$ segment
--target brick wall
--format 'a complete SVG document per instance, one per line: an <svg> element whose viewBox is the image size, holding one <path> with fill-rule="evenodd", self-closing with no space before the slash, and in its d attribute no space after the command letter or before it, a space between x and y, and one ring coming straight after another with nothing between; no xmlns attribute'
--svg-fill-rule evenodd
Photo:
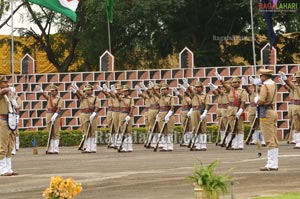
<svg viewBox="0 0 300 199"><path fill-rule="evenodd" d="M118 82L122 84L126 84L133 88L143 80L146 86L150 80L158 82L167 82L170 87L177 87L178 83L182 83L182 78L187 78L191 85L198 79L204 83L206 92L208 92L212 102L209 110L208 119L208 123L214 123L216 106L215 103L215 97L209 92L208 83L211 82L217 85L221 85L214 75L217 70L226 80L234 76L242 76L247 77L254 74L253 67L249 66L235 66L231 67L211 67L176 69L134 70L125 71L103 72L69 73L36 74L20 75L16 75L16 89L23 102L20 123L20 130L41 130L45 129L46 101L41 94L35 91L35 86L41 84L44 90L48 90L51 82L59 86L59 95L64 98L62 120L62 129L76 129L80 128L79 117L80 112L78 108L79 103L76 97L69 90L72 81L75 81L80 88L87 82L95 86L100 83L101 87L105 83L110 85ZM277 100L278 118L278 135L281 139L288 131L289 125L287 115L287 109L288 93L279 83L278 86ZM134 113L134 126L144 126L144 121L143 114L145 109L143 100L137 97L137 93L134 89L131 94L134 99L136 106ZM107 104L105 96L97 91L94 93L99 96L101 104L101 108L98 115L98 127L106 127L106 106ZM300 65L278 65L273 67L276 74L281 71L289 75L294 73L300 69ZM180 110L177 97L175 99L176 106L175 113L176 123L179 123L179 118ZM278 76L273 80L278 83ZM263 66L257 66L258 69Z"/></svg>

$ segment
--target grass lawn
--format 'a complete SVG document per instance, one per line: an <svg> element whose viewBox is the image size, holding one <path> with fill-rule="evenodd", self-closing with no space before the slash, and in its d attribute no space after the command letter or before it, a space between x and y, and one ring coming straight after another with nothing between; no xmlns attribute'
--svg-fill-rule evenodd
<svg viewBox="0 0 300 199"><path fill-rule="evenodd" d="M288 193L281 195L277 196L261 197L257 197L252 199L299 199L300 197L300 193Z"/></svg>

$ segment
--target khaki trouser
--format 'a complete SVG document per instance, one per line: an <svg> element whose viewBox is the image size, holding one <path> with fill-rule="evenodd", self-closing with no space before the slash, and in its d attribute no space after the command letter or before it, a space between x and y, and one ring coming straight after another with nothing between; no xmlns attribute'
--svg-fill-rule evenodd
<svg viewBox="0 0 300 199"><path fill-rule="evenodd" d="M13 149L14 144L15 136L12 132L8 127L7 121L5 120L0 119L0 160L4 159L5 158L9 158L11 157L11 153Z"/></svg>
<svg viewBox="0 0 300 199"><path fill-rule="evenodd" d="M123 133L124 129L126 126L125 119L128 114L126 113L119 113L119 121L120 129L120 133ZM131 117L128 123L126 131L124 133L130 134L131 136L132 132L132 127L133 121L133 117Z"/></svg>
<svg viewBox="0 0 300 199"><path fill-rule="evenodd" d="M184 128L186 120L188 119L187 115L188 111L181 111L180 115L180 119L182 126L182 128ZM190 132L192 131L192 127L193 127L191 118L190 117L187 125L186 132ZM185 133L184 131L183 133Z"/></svg>
<svg viewBox="0 0 300 199"><path fill-rule="evenodd" d="M58 116L55 121L52 128L52 135L51 139L59 139L60 137L59 126L60 128L60 117ZM52 125L51 118L53 115L53 113L47 113L46 116L46 122L48 131L50 131L51 125Z"/></svg>
<svg viewBox="0 0 300 199"><path fill-rule="evenodd" d="M228 106L227 113L228 120L229 124L229 132L232 132L234 129L234 127L236 119L236 114L238 110L238 108L236 107ZM237 126L237 130L238 134L244 134L244 122L243 113L239 118L237 122L238 122Z"/></svg>
<svg viewBox="0 0 300 199"><path fill-rule="evenodd" d="M146 128L147 131L150 130L149 114L149 111L146 111L144 114L145 130Z"/></svg>
<svg viewBox="0 0 300 199"><path fill-rule="evenodd" d="M191 118L193 126L194 132L194 133L198 134L197 133L196 131L200 121L200 117L201 115L199 110L194 110L196 111L192 111ZM206 129L206 117L202 122L200 127L199 130L200 133L205 134L207 130Z"/></svg>
<svg viewBox="0 0 300 199"><path fill-rule="evenodd" d="M88 130L88 128L89 128L89 132L87 137L94 138L95 138L96 133L95 132L97 129L97 115L94 119L90 127L90 129L89 127L90 121L89 119L91 114L81 113L80 116L80 122L83 129L83 134L86 134Z"/></svg>
<svg viewBox="0 0 300 199"><path fill-rule="evenodd" d="M174 126L175 120L173 114L172 117L171 115L168 123L167 123L163 132L163 134L167 135L168 134L173 134L174 130ZM159 112L158 115L158 121L159 121L158 123L159 129L162 129L163 125L164 125L165 117L166 116L168 112L166 111L162 112Z"/></svg>
<svg viewBox="0 0 300 199"><path fill-rule="evenodd" d="M227 120L228 122L227 115L227 110L225 109L217 109L216 113L217 117L216 119L218 123L218 124L220 127L220 131L224 131L226 130Z"/></svg>
<svg viewBox="0 0 300 199"><path fill-rule="evenodd" d="M288 116L290 123L291 123L293 119L293 115L292 110L293 112L293 107L294 105L293 104L289 104L288 107Z"/></svg>
<svg viewBox="0 0 300 199"><path fill-rule="evenodd" d="M156 114L157 115L159 111L155 109L149 109L148 113L149 127L151 129L152 129L155 123L156 118ZM158 124L156 129L154 129L154 132L160 132L160 128Z"/></svg>
<svg viewBox="0 0 300 199"><path fill-rule="evenodd" d="M112 111L107 111L107 124L111 134L113 131L114 133L113 124Z"/></svg>
<svg viewBox="0 0 300 199"><path fill-rule="evenodd" d="M292 128L298 132L300 132L300 105L293 105L292 112L293 124L294 128Z"/></svg>
<svg viewBox="0 0 300 199"><path fill-rule="evenodd" d="M119 112L112 111L112 121L113 129L114 129L113 133L120 133L116 131L120 130L118 129L119 127Z"/></svg>
<svg viewBox="0 0 300 199"><path fill-rule="evenodd" d="M276 148L278 147L277 134L277 114L276 110L266 110L266 118L260 118L260 128L264 138L267 145L268 149Z"/></svg>

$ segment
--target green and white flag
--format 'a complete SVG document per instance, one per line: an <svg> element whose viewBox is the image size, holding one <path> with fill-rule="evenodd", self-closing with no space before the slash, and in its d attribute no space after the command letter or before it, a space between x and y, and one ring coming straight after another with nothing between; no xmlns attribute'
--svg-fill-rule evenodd
<svg viewBox="0 0 300 199"><path fill-rule="evenodd" d="M28 1L41 6L49 9L62 14L68 17L73 21L76 22L76 17L77 17L75 12L79 3L79 0L26 0Z"/></svg>

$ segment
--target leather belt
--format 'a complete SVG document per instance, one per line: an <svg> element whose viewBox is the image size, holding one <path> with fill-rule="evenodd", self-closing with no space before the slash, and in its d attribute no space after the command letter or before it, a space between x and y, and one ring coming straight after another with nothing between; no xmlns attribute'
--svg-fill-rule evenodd
<svg viewBox="0 0 300 199"><path fill-rule="evenodd" d="M81 113L91 113L95 111L92 109L87 108L83 108L82 110L81 108Z"/></svg>
<svg viewBox="0 0 300 199"><path fill-rule="evenodd" d="M250 106L252 107L256 107L256 103L254 102L250 102Z"/></svg>
<svg viewBox="0 0 300 199"><path fill-rule="evenodd" d="M170 106L162 106L164 107L160 107L159 110L160 111L169 111L170 110Z"/></svg>
<svg viewBox="0 0 300 199"><path fill-rule="evenodd" d="M293 100L293 104L296 105L300 105L300 100Z"/></svg>
<svg viewBox="0 0 300 199"><path fill-rule="evenodd" d="M130 108L121 108L120 107L119 112L123 113L127 113L128 114L130 110Z"/></svg>
<svg viewBox="0 0 300 199"><path fill-rule="evenodd" d="M0 119L5 120L9 119L8 118L8 115L4 114L0 114Z"/></svg>
<svg viewBox="0 0 300 199"><path fill-rule="evenodd" d="M195 111L200 111L201 110L201 106L199 105L197 106L192 106L194 112Z"/></svg>
<svg viewBox="0 0 300 199"><path fill-rule="evenodd" d="M150 107L150 109L159 109L161 107L159 105L155 104L151 104Z"/></svg>
<svg viewBox="0 0 300 199"><path fill-rule="evenodd" d="M231 102L230 101L229 106L235 107L239 107L239 105L237 105L233 102Z"/></svg>
<svg viewBox="0 0 300 199"><path fill-rule="evenodd" d="M117 107L111 107L111 110L114 112L119 112L121 110Z"/></svg>

